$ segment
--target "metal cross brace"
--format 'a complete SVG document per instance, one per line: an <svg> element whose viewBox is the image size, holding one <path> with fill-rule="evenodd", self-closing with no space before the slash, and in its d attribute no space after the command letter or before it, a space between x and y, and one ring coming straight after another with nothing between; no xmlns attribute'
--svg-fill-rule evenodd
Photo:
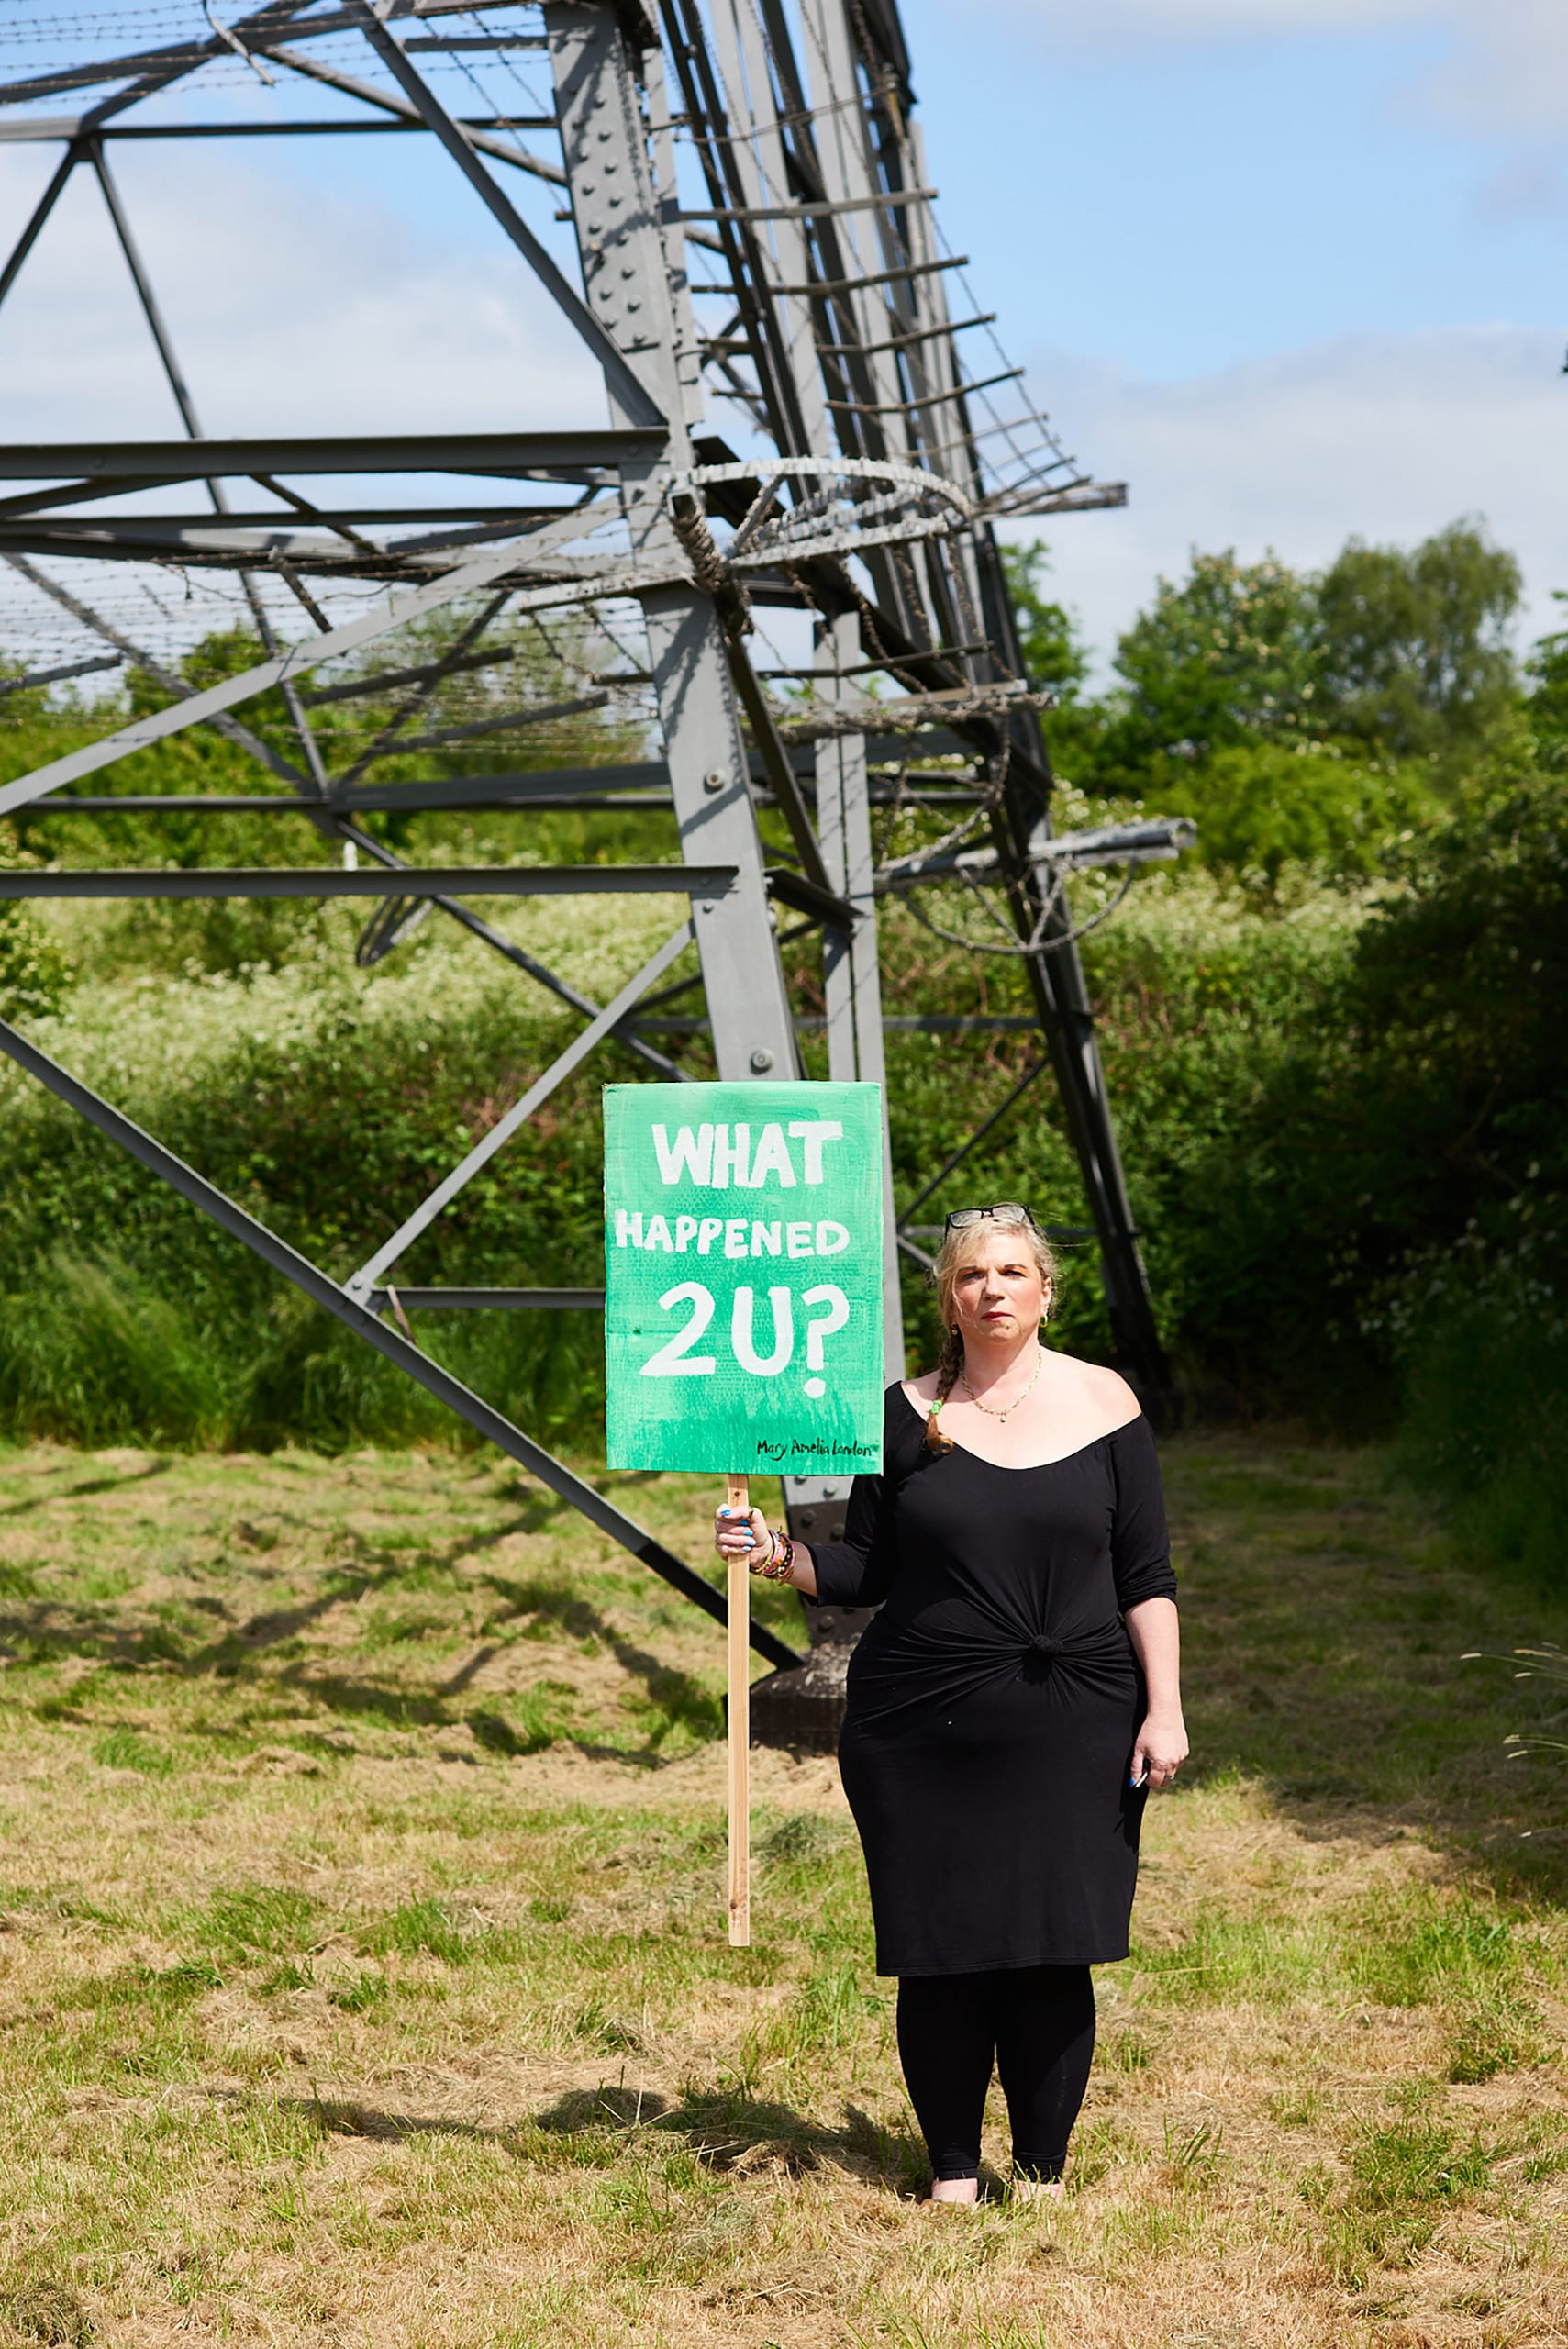
<svg viewBox="0 0 1568 2349"><path fill-rule="evenodd" d="M359 1302L314 1264L5 1021L0 1020L0 1050L84 1119L401 1370L717 1622L728 1623L727 1597L651 1534L395 1330L387 1328L369 1307ZM762 1625L751 1624L750 1645L773 1666L789 1668L803 1659Z"/></svg>
<svg viewBox="0 0 1568 2349"><path fill-rule="evenodd" d="M0 816L193 725L211 718L283 682L492 584L517 565L517 549L509 545L475 560L424 588L395 593L367 615L292 647L250 668L133 722L0 788ZM593 582L566 581L521 593L513 608L528 609L583 600L585 592L612 596L643 592L664 582L637 565L604 573ZM683 584L684 574L672 573L668 584Z"/></svg>
<svg viewBox="0 0 1568 2349"><path fill-rule="evenodd" d="M347 1293L363 1302L412 1243L603 1039L634 1007L640 997L695 941L695 929L689 918L562 1052L377 1251L345 1284Z"/></svg>

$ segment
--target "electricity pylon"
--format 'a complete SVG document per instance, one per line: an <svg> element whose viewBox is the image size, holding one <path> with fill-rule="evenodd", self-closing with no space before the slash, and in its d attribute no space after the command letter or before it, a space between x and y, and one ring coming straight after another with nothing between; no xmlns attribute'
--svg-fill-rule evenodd
<svg viewBox="0 0 1568 2349"><path fill-rule="evenodd" d="M1121 501L1078 472L1004 357L970 366L993 321L961 300L965 262L941 242L894 0L662 0L657 24L632 0L274 0L242 16L167 0L158 39L126 55L94 54L97 12L62 6L26 72L0 85L0 137L59 149L58 163L0 273L0 304L24 267L47 268L50 214L79 176L96 182L180 417L177 437L0 448L0 545L15 590L0 630L44 648L24 682L133 662L166 693L164 705L0 787L0 813L257 811L311 827L335 855L296 866L0 873L0 896L353 896L370 902L360 960L389 954L425 919L453 920L583 1020L554 1063L426 1200L397 1203L345 1282L305 1260L10 1027L0 1046L80 1112L713 1615L722 1595L412 1341L409 1309L591 1306L595 1292L395 1288L395 1269L440 1210L595 1047L608 1041L664 1077L683 1074L650 995L695 945L714 1063L727 1080L801 1074L797 1019L777 944L782 916L819 935L829 1074L884 1081L876 903L892 892L961 909L949 934L1022 962L1043 1049L1010 1100L1050 1066L1084 1177L1118 1358L1152 1399L1166 1380L1111 1120L1065 885L1077 867L1172 854L1184 828L1154 824L1054 837L1051 774L994 530L997 521ZM122 140L323 136L323 125L433 141L555 302L604 376L604 421L562 431L207 439L113 169ZM366 819L381 809L673 809L680 863L412 865ZM471 900L609 892L684 896L690 910L611 1002L592 1001ZM137 795L135 753L193 727L217 728L258 762L253 797ZM264 657L204 690L187 685L150 586L176 569L198 617L242 609ZM615 765L538 764L550 725L609 703L642 729L650 756ZM518 656L519 630L578 670L580 692L495 710L495 674ZM888 1363L902 1367L898 1252L927 1262L913 1215L993 1124L995 1114L899 1215L887 1176ZM517 770L378 784L379 759L462 748L530 753ZM803 698L780 699L754 658L759 611L792 613ZM336 764L329 711L368 686L398 701L370 749ZM873 807L941 815L940 836L899 857L873 849ZM799 1479L787 1495L800 1531L832 1522L845 1487ZM280 691L294 734L288 749L246 724L246 705ZM476 675L492 694L477 718L424 729ZM779 1664L794 1652L759 1627L753 1643ZM575 263L547 214L562 203Z"/></svg>

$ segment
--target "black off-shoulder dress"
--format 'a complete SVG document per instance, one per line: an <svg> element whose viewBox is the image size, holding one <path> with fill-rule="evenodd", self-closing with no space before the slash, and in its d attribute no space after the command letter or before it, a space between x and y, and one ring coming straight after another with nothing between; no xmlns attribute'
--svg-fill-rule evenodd
<svg viewBox="0 0 1568 2349"><path fill-rule="evenodd" d="M1126 1956L1145 1792L1129 1787L1130 1752L1143 1715L1145 1688L1121 1614L1147 1598L1175 1595L1156 1454L1149 1425L1140 1417L1061 1460L1020 1470L997 1466L960 1447L938 1457L924 1445L924 1419L896 1383L887 1390L884 1474L856 1479L841 1544L813 1547L819 1597L845 1605L884 1604L852 1655L840 1753L842 1779L864 1847L876 1932L878 1973L906 1976L1113 1961Z"/></svg>

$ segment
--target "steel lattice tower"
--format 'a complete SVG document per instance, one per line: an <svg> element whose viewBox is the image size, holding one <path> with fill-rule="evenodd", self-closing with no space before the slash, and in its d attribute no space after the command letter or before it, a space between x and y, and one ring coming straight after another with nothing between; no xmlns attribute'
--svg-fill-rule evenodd
<svg viewBox="0 0 1568 2349"><path fill-rule="evenodd" d="M551 1067L345 1283L306 1261L9 1027L0 1046L91 1121L696 1602L722 1617L722 1595L413 1343L401 1307L557 1307L584 1293L388 1290L417 1234L592 1049L606 1041L665 1077L684 1073L659 1043L651 993L695 943L718 1075L799 1074L797 1030L774 928L784 916L820 935L829 1074L884 1080L876 901L890 891L966 892L1025 968L1044 1050L1003 1108L1050 1066L1084 1176L1118 1358L1151 1400L1166 1381L1111 1121L1065 885L1073 868L1171 854L1183 828L1159 823L1053 838L1051 774L993 529L996 519L1120 502L1082 475L1002 360L970 368L990 319L949 301L964 268L940 239L895 0L661 0L658 23L629 0L275 0L241 17L191 0L43 11L31 69L0 85L0 139L58 146L59 163L0 271L2 305L78 173L97 181L182 421L180 438L0 448L0 538L33 683L133 661L168 694L165 706L0 788L0 811L250 809L313 827L332 860L250 870L0 873L0 896L353 896L372 901L359 958L374 961L433 915L461 924L584 1021ZM433 140L524 259L603 372L606 422L569 431L206 440L111 165L117 140L320 133L325 93L342 135L375 129ZM620 809L673 808L681 863L413 867L364 822L382 808ZM473 907L469 899L607 891L684 896L690 913L612 1002L595 1003ZM617 699L656 754L630 762L377 785L376 758L535 729ZM135 584L171 569L243 611L266 656L241 674L195 691L136 620ZM519 627L573 628L584 692L423 733L420 714L454 680L514 659ZM254 797L140 796L108 772L157 740L216 727L258 762ZM406 642L420 656L373 676L403 698L379 742L337 771L321 710L362 690L360 653ZM753 614L773 607L810 617L809 699L781 701L754 664ZM877 862L871 810L898 794L951 819L938 844ZM902 1364L896 1252L925 1261L912 1218L979 1134L897 1215L887 1178L888 1360ZM295 732L289 755L246 725L245 704L280 689ZM174 112L220 84L254 93L249 121ZM844 1488L796 1482L788 1497L806 1530ZM577 269L555 252L541 202L572 224ZM758 813L781 816L791 845L769 857ZM753 1644L780 1664L793 1653L760 1628ZM433 655L419 624L439 616L447 634ZM113 29L148 39L104 52Z"/></svg>

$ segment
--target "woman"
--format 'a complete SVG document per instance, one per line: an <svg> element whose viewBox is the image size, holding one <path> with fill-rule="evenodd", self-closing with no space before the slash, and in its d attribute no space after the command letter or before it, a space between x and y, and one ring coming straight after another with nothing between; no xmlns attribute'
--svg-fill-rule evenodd
<svg viewBox="0 0 1568 2349"><path fill-rule="evenodd" d="M1125 1958L1145 1788L1171 1786L1188 1750L1179 1698L1176 1609L1154 1444L1130 1389L1114 1372L1043 1348L1039 1336L1056 1285L1053 1259L1026 1207L1006 1204L951 1214L934 1273L945 1336L938 1371L888 1388L883 1475L856 1479L842 1544L807 1548L771 1531L760 1510L717 1519L717 1548L811 1597L854 1607L885 1602L851 1658L840 1764L866 1857L881 1972L898 1976L897 2039L908 2092L932 2160L934 2202L976 2199L982 2115L995 2060L1010 2111L1015 2190L1060 2198L1067 2143L1087 2085L1095 2023L1090 1965Z"/></svg>

